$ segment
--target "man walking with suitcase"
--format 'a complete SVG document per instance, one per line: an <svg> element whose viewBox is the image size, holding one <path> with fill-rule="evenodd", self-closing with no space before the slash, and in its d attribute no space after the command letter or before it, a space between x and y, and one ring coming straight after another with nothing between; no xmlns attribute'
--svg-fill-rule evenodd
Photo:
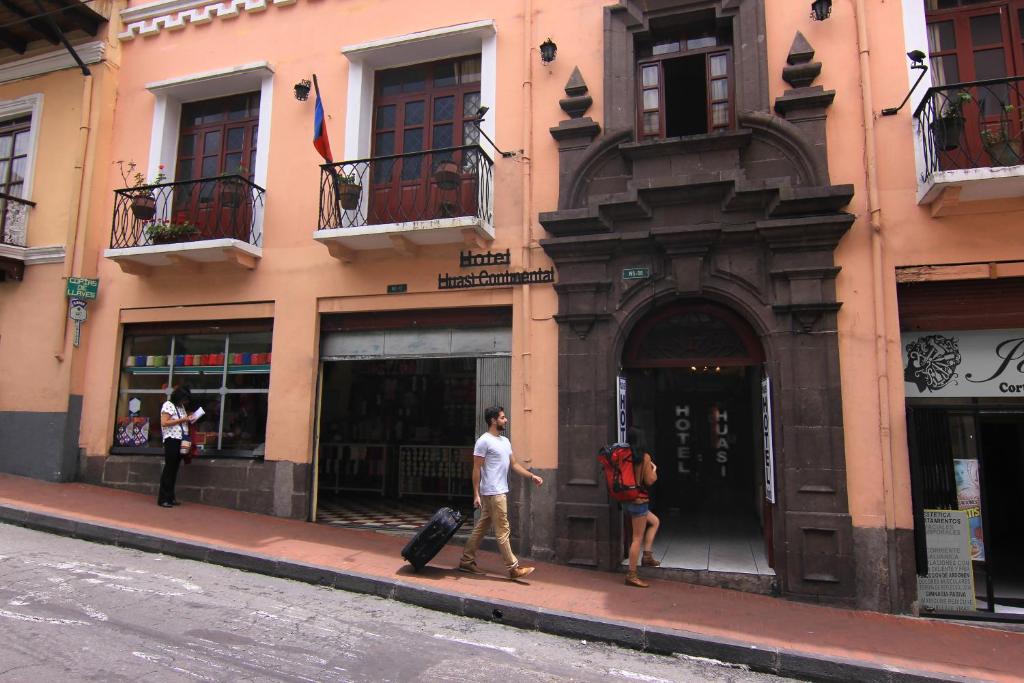
<svg viewBox="0 0 1024 683"><path fill-rule="evenodd" d="M543 479L529 471L516 461L508 438L503 435L508 420L502 406L486 408L484 415L489 429L478 438L474 448L474 463L472 477L474 496L474 507L480 509L481 513L467 542L459 566L460 571L477 574L487 573L477 567L475 557L479 545L489 528L493 526L496 540L511 579L520 579L533 572L534 568L520 565L510 546L510 528L507 509L508 477L509 469L526 478L531 479L538 486L543 485Z"/></svg>

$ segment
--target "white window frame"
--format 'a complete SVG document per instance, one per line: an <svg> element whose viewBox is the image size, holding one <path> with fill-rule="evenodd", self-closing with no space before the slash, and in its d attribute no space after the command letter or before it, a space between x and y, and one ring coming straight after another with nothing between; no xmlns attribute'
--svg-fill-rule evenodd
<svg viewBox="0 0 1024 683"><path fill-rule="evenodd" d="M482 20L473 22L386 38L343 47L341 51L349 61L344 160L368 159L371 153L375 72L385 69L431 62L449 58L475 54L481 54L481 105L492 109L492 116L484 120L481 127L486 134L494 138L494 127L497 69L497 38L494 20ZM493 151L480 142L486 153L493 158Z"/></svg>
<svg viewBox="0 0 1024 683"><path fill-rule="evenodd" d="M14 119L27 115L31 116L29 135L29 147L26 160L26 170L20 198L31 201L33 195L34 173L36 164L39 133L41 129L42 118L43 93L38 93L11 100L0 101L0 121ZM28 237L31 212L26 210L24 227L25 237L25 246L28 247L29 242Z"/></svg>
<svg viewBox="0 0 1024 683"><path fill-rule="evenodd" d="M212 99L259 90L260 100L255 166L252 170L254 183L265 189L269 165L269 146L271 130L274 71L268 62L263 61L195 74L149 84L145 86L155 97L149 157L147 168L147 178L155 178L161 164L165 165L164 172L169 182L174 180L179 139L182 104ZM256 205L254 220L256 233L262 236L264 206Z"/></svg>

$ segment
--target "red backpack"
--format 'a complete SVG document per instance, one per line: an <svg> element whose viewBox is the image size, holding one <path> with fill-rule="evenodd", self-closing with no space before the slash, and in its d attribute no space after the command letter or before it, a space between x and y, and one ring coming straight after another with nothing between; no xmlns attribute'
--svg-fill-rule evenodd
<svg viewBox="0 0 1024 683"><path fill-rule="evenodd" d="M628 443L617 443L610 446L601 447L596 458L603 468L610 496L617 501L625 503L632 502L642 495L646 495L646 490L637 479L636 470L636 465L642 462L642 455L636 460L633 450Z"/></svg>

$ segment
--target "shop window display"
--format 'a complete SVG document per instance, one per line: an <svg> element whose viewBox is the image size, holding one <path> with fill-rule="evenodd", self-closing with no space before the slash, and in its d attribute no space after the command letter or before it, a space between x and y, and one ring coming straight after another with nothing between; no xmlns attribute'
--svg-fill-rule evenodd
<svg viewBox="0 0 1024 683"><path fill-rule="evenodd" d="M192 409L202 407L206 414L192 427L193 441L201 453L232 457L260 457L264 455L269 377L272 360L271 331L205 332L192 330L178 334L139 334L128 332L124 340L116 421L111 453L162 454L159 409L175 386L189 386L192 396Z"/></svg>

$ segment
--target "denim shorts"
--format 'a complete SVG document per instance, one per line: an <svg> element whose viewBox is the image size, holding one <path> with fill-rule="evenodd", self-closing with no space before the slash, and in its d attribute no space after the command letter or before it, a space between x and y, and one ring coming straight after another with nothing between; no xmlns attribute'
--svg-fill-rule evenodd
<svg viewBox="0 0 1024 683"><path fill-rule="evenodd" d="M627 512L633 517L645 517L649 511L649 502L645 502L641 503L626 503L624 507Z"/></svg>

